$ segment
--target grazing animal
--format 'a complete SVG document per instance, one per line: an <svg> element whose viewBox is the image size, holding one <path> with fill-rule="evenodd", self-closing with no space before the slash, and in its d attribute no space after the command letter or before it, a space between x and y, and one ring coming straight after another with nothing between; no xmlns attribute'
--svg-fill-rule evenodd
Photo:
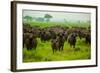
<svg viewBox="0 0 100 73"><path fill-rule="evenodd" d="M30 33L31 34L27 37L29 38L26 38L25 43L27 50L31 50L32 48L36 49L37 45L37 40L38 39L34 38L34 35Z"/></svg>
<svg viewBox="0 0 100 73"><path fill-rule="evenodd" d="M71 33L68 37L68 42L70 45L71 46L74 48L75 48L76 40L76 38L77 34L75 33Z"/></svg>
<svg viewBox="0 0 100 73"><path fill-rule="evenodd" d="M65 42L65 38L64 33L60 33L59 36L59 42L58 40L59 44L59 52L61 48L62 51L63 50L64 42Z"/></svg>
<svg viewBox="0 0 100 73"><path fill-rule="evenodd" d="M42 29L40 33L41 41L47 41L51 39L51 35L49 30L47 29Z"/></svg>
<svg viewBox="0 0 100 73"><path fill-rule="evenodd" d="M51 44L53 52L53 53L58 50L61 51L63 50L64 42L65 42L65 38L63 33L60 34L56 36L56 37L52 39L51 43L52 45Z"/></svg>
<svg viewBox="0 0 100 73"><path fill-rule="evenodd" d="M57 51L58 50L60 50L60 46L58 37L56 38L51 40L51 45L53 52L53 53Z"/></svg>
<svg viewBox="0 0 100 73"><path fill-rule="evenodd" d="M91 44L91 37L90 33L87 33L85 38L86 42L87 43Z"/></svg>
<svg viewBox="0 0 100 73"><path fill-rule="evenodd" d="M23 33L23 49L26 45L26 41L29 37L30 33Z"/></svg>

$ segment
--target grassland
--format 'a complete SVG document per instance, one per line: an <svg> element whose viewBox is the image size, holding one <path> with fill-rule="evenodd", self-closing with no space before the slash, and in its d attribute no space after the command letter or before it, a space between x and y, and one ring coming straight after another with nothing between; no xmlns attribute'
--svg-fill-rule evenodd
<svg viewBox="0 0 100 73"><path fill-rule="evenodd" d="M74 48L70 47L70 46L67 41L64 43L64 50L62 51L58 51L53 54L53 52L51 46L51 41L49 41L41 42L40 38L38 38L38 44L36 50L32 49L33 50L29 51L25 48L23 48L23 62L27 63L28 62L41 62L45 61L43 62L48 61L57 61L72 60L79 60L90 59L91 57L91 47L90 45L85 43L85 39L83 38L84 39L79 39L77 36L76 48ZM76 23L72 24L74 23L64 23L48 22L31 22L28 24L31 24L31 26L40 26L42 28L49 27L53 26L58 25L66 27L74 27L72 26L76 27L74 26L83 27L87 27L91 25L87 23L88 24L82 23L80 24Z"/></svg>
<svg viewBox="0 0 100 73"><path fill-rule="evenodd" d="M86 28L90 26L90 23L86 22L88 23L84 22L79 23L77 22L66 22L68 23L62 22L64 23L60 22L41 22L34 21L30 22L24 22L30 24L32 26L38 26L42 28L54 26L59 26L70 27L68 28L73 27L78 27L76 26L81 27L86 27Z"/></svg>

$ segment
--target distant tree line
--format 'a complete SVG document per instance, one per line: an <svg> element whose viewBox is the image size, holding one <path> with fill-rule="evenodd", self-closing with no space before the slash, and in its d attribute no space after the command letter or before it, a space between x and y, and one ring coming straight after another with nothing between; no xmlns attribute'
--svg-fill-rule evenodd
<svg viewBox="0 0 100 73"><path fill-rule="evenodd" d="M35 17L29 16L27 15L23 17L24 20L28 22L32 21L36 20L34 21L38 21L45 22L43 21L49 22L51 18L52 18L54 17L49 14L45 14L44 17Z"/></svg>

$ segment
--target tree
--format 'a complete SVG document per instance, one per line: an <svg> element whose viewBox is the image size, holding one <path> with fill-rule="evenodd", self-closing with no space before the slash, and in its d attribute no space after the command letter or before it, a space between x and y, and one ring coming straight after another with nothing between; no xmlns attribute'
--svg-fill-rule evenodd
<svg viewBox="0 0 100 73"><path fill-rule="evenodd" d="M46 20L47 21L51 21L49 20L53 17L49 14L45 14L44 17Z"/></svg>
<svg viewBox="0 0 100 73"><path fill-rule="evenodd" d="M25 21L32 21L33 18L30 16L26 16L23 18L27 20Z"/></svg>

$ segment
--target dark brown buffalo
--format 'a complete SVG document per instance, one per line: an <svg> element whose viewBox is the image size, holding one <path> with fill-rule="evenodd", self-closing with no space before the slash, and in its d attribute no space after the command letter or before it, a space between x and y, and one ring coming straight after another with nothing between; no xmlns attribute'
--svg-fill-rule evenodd
<svg viewBox="0 0 100 73"><path fill-rule="evenodd" d="M63 33L61 33L59 34L51 40L51 44L53 52L53 53L58 50L61 51L62 51L64 46L65 38Z"/></svg>
<svg viewBox="0 0 100 73"><path fill-rule="evenodd" d="M28 24L24 23L23 26L23 33L30 32L30 31L32 27L31 28L30 24Z"/></svg>
<svg viewBox="0 0 100 73"><path fill-rule="evenodd" d="M91 44L91 34L89 33L87 33L85 37L85 39L86 43Z"/></svg>
<svg viewBox="0 0 100 73"><path fill-rule="evenodd" d="M44 28L43 28L40 33L41 42L42 41L49 41L51 38L51 34L49 30Z"/></svg>
<svg viewBox="0 0 100 73"><path fill-rule="evenodd" d="M31 50L32 48L36 49L37 45L37 40L32 33L24 33L23 40L23 46L26 45L24 46L28 49L26 50Z"/></svg>
<svg viewBox="0 0 100 73"><path fill-rule="evenodd" d="M58 37L56 38L51 40L51 45L53 52L53 53L57 51L58 50L60 50L59 38Z"/></svg>
<svg viewBox="0 0 100 73"><path fill-rule="evenodd" d="M41 28L38 26L33 26L31 30L33 34L37 37L40 37Z"/></svg>
<svg viewBox="0 0 100 73"><path fill-rule="evenodd" d="M76 43L76 39L77 35L76 33L71 33L68 37L68 43L69 43L71 47L75 48Z"/></svg>
<svg viewBox="0 0 100 73"><path fill-rule="evenodd" d="M23 49L26 45L25 46L26 40L27 39L28 39L30 35L30 33L23 33Z"/></svg>
<svg viewBox="0 0 100 73"><path fill-rule="evenodd" d="M63 50L65 39L65 34L63 33L61 33L57 36L59 36L59 46L60 44L59 49L59 50Z"/></svg>

